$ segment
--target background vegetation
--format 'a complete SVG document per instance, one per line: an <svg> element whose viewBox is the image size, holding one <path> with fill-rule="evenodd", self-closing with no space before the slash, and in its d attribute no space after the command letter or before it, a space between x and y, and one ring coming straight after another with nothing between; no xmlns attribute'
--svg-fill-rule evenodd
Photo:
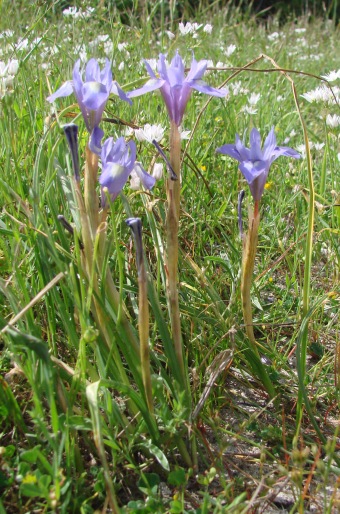
<svg viewBox="0 0 340 514"><path fill-rule="evenodd" d="M0 428L0 512L105 512L112 494L122 512L208 512L308 512L335 512L339 507L338 401L339 367L339 122L330 123L328 116L339 116L339 77L331 82L333 93L310 103L303 95L321 86L320 76L339 69L337 3L332 2L320 13L316 3L303 4L292 16L260 12L266 5L202 3L195 13L187 2L162 3L136 2L130 4L88 3L93 9L87 16L85 4L77 4L80 17L63 15L64 5L33 2L1 2L1 41L2 61L0 127L0 272L1 331ZM193 407L202 407L198 416L189 422L180 392L175 390L164 345L170 340L162 259L166 199L164 177L150 194L129 188L114 202L109 220L104 269L109 269L126 310L133 335L138 333L138 292L133 246L125 218L133 213L143 219L145 252L152 280L150 336L157 429L150 421L126 339L107 298L101 297L107 313L106 323L97 322L88 299L93 293L82 268L79 240L67 233L57 218L61 214L76 226L70 191L71 166L60 125L75 118L81 127L80 152L83 164L87 135L73 96L50 106L45 98L71 76L75 60L109 57L118 83L128 92L146 79L142 58L157 58L161 51L172 57L177 48L189 65L193 49L197 59L211 59L206 80L216 87L227 81L231 93L227 100L212 99L193 93L181 128L192 132L184 141L180 241L180 305L184 345ZM298 162L282 158L272 166L264 196L253 292L254 321L262 359L279 395L276 403L270 402L246 346L240 299L241 244L237 221L237 195L246 185L234 161L215 153L217 147L234 141L236 132L248 140L250 128L256 126L264 137L274 124L279 144L291 145L305 156ZM166 132L161 144L168 153L168 123L165 109L157 93L134 100L132 107L116 100L108 103L104 128L108 135L134 137L133 127L160 123ZM266 57L255 60L265 53L293 78L301 111L307 129L313 166L313 184L309 181L303 132L289 80ZM310 201L315 192L315 212L308 312L303 312L303 294L306 289L306 241L311 218ZM181 453L181 436L187 445L192 433L197 439L198 467L190 466ZM150 172L158 154L150 143L140 142L139 158ZM178 24L183 20L202 25L185 35ZM132 386L128 389L118 381L119 361ZM243 210L244 222L251 199L248 191ZM19 62L15 73L5 66L15 59ZM114 344L108 349L104 336L105 328ZM252 61L251 70L240 69ZM211 23L211 34L202 28ZM98 282L101 293L104 271Z"/></svg>

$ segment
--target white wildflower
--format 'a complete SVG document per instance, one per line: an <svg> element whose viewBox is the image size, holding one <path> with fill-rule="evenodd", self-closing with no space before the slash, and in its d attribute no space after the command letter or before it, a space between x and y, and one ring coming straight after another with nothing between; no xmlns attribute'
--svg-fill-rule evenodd
<svg viewBox="0 0 340 514"><path fill-rule="evenodd" d="M179 30L181 34L181 35L185 35L193 33L194 31L193 25L189 22L185 24L181 22L179 24Z"/></svg>
<svg viewBox="0 0 340 514"><path fill-rule="evenodd" d="M301 96L311 103L314 102L321 102L319 101L327 102L329 101L331 96L332 96L331 91L325 86L323 85L302 95Z"/></svg>
<svg viewBox="0 0 340 514"><path fill-rule="evenodd" d="M165 32L169 39L169 40L173 40L175 38L175 34L168 30L165 31Z"/></svg>
<svg viewBox="0 0 340 514"><path fill-rule="evenodd" d="M211 24L206 24L203 28L203 32L208 33L206 34L211 34L212 32L213 27L212 26Z"/></svg>
<svg viewBox="0 0 340 514"><path fill-rule="evenodd" d="M250 97L248 97L248 102L250 106L255 106L258 102L261 96L261 94L259 93L251 93Z"/></svg>
<svg viewBox="0 0 340 514"><path fill-rule="evenodd" d="M66 17L78 17L78 10L76 6L71 6L68 8L63 10L63 15Z"/></svg>
<svg viewBox="0 0 340 514"><path fill-rule="evenodd" d="M118 43L117 47L119 51L119 52L124 53L124 55L128 58L130 57L130 53L127 48L128 47L128 43L124 42L122 43Z"/></svg>
<svg viewBox="0 0 340 514"><path fill-rule="evenodd" d="M296 28L295 31L295 33L300 34L300 33L304 33L306 32L306 28Z"/></svg>
<svg viewBox="0 0 340 514"><path fill-rule="evenodd" d="M273 41L279 38L279 33L277 32L272 32L274 33L270 34L267 36L270 41Z"/></svg>
<svg viewBox="0 0 340 514"><path fill-rule="evenodd" d="M154 139L156 142L160 142L163 138L165 129L160 125L156 125L146 124L143 128L137 129L135 131L135 135L138 141L147 141L151 143Z"/></svg>
<svg viewBox="0 0 340 514"><path fill-rule="evenodd" d="M125 66L125 62L123 61L119 64L118 69L120 71L122 71L123 70Z"/></svg>
<svg viewBox="0 0 340 514"><path fill-rule="evenodd" d="M251 115L257 114L258 110L253 107L254 106L248 105L246 105L242 107L241 111Z"/></svg>
<svg viewBox="0 0 340 514"><path fill-rule="evenodd" d="M162 178L163 174L163 164L161 163L155 163L153 167L152 174L152 175L156 180L160 180Z"/></svg>
<svg viewBox="0 0 340 514"><path fill-rule="evenodd" d="M330 72L326 75L321 75L321 77L330 82L332 82L340 78L340 69L336 71L334 70Z"/></svg>
<svg viewBox="0 0 340 514"><path fill-rule="evenodd" d="M14 45L16 50L19 51L24 51L28 49L29 47L29 42L27 38L21 40L15 45Z"/></svg>
<svg viewBox="0 0 340 514"><path fill-rule="evenodd" d="M304 144L300 145L298 145L295 147L298 152L300 153L303 158L306 156L306 148Z"/></svg>
<svg viewBox="0 0 340 514"><path fill-rule="evenodd" d="M185 130L181 128L183 127L179 127L180 136L181 140L185 140L189 139L191 132L190 130Z"/></svg>
<svg viewBox="0 0 340 514"><path fill-rule="evenodd" d="M224 53L227 56L225 57L229 57L235 52L236 48L236 45L232 44L228 46Z"/></svg>
<svg viewBox="0 0 340 514"><path fill-rule="evenodd" d="M103 47L104 47L104 51L105 55L111 55L113 52L114 45L112 40L107 40L109 41L105 41Z"/></svg>
<svg viewBox="0 0 340 514"><path fill-rule="evenodd" d="M338 127L340 124L340 116L336 114L333 115L329 114L328 114L326 118L326 123L328 127L334 128Z"/></svg>
<svg viewBox="0 0 340 514"><path fill-rule="evenodd" d="M136 171L133 169L130 174L130 186L132 190L139 190L141 187L141 181Z"/></svg>

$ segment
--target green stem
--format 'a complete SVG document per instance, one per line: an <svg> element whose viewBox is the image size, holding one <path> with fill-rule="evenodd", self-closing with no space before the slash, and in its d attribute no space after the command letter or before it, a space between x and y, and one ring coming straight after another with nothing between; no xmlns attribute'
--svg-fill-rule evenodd
<svg viewBox="0 0 340 514"><path fill-rule="evenodd" d="M149 341L149 308L147 294L147 278L144 260L143 258L139 264L138 275L139 297L139 329L140 351L142 374L143 381L148 407L151 414L154 412L152 393L152 386L150 368Z"/></svg>
<svg viewBox="0 0 340 514"><path fill-rule="evenodd" d="M309 194L308 219L308 225L306 241L304 269L304 273L302 307L302 320L306 319L309 310L310 300L311 278L312 254L313 243L314 221L315 211L314 213L315 197L315 192L314 185L312 164L309 141L305 123L299 110L300 119L303 129L306 154L308 176ZM299 436L303 413L303 406L306 371L307 350L308 342L308 323L306 323L302 332L301 338L300 351L298 372L299 378L302 377L300 384L298 395L297 410L297 427L294 442L296 446Z"/></svg>

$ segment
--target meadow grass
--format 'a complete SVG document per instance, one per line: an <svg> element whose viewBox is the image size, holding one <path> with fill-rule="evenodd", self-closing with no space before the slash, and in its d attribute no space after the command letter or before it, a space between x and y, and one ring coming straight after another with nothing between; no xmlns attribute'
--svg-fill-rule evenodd
<svg viewBox="0 0 340 514"><path fill-rule="evenodd" d="M299 18L280 26L277 18L257 19L228 5L222 10L201 10L192 21L202 25L189 34L181 34L175 1L171 13L161 3L123 13L123 24L117 12L102 3L87 15L67 17L51 5L1 3L1 61L18 60L1 77L0 278L1 309L0 408L0 513L56 512L197 513L296 512L336 512L340 505L338 436L339 334L340 191L339 184L339 77L327 83L319 77L340 68L337 47L339 32L332 20ZM142 58L157 59L160 51L172 57L177 49L188 65L194 50L196 59L211 59L205 80L215 87L227 84L230 93L227 99L211 98L193 92L180 129L190 133L182 140L181 201L179 233L179 304L186 376L182 376L173 347L167 292L166 241L166 172L163 159L149 141L138 142L138 158L151 173L155 162L164 164L164 175L150 192L125 186L93 240L93 260L84 257L82 219L73 182L71 160L61 126L73 120L80 126L80 159L83 170L88 136L74 96L49 104L45 99L71 76L75 60L109 57L117 81L126 92L141 86L147 77ZM273 125L279 145L289 145L304 155L299 161L282 157L272 165L261 204L261 220L251 296L254 331L261 362L247 340L242 314L240 290L242 251L237 215L239 190L247 190L242 210L245 230L252 198L234 159L216 153L216 148L235 141L235 132L248 141L250 129L257 127L264 139ZM134 128L157 123L165 129L160 145L169 156L169 120L159 92L133 99L132 107L113 96L107 104L102 126L108 136L134 138ZM149 343L153 407L146 393L139 354L140 292L133 241L125 219L133 216L142 220L149 312ZM314 103L301 96L323 85L326 89ZM72 236L57 219L61 214L73 225ZM274 386L275 398L270 399L266 379Z"/></svg>

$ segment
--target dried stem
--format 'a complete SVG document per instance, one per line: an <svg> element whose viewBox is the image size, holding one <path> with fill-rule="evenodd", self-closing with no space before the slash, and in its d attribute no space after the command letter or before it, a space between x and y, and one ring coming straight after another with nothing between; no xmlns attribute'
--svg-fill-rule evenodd
<svg viewBox="0 0 340 514"><path fill-rule="evenodd" d="M257 356L259 356L253 329L253 324L251 300L251 288L258 238L258 231L260 219L259 209L255 207L254 213L250 212L249 219L249 228L245 239L243 252L242 269L241 290L243 314L246 331L249 340Z"/></svg>
<svg viewBox="0 0 340 514"><path fill-rule="evenodd" d="M178 364L180 368L184 384L186 384L183 355L179 307L178 292L178 236L180 205L180 171L181 145L180 134L177 125L171 121L170 142L170 162L171 166L178 178L176 181L168 177L167 190L168 207L166 223L167 237L167 255L168 291L169 305L172 333Z"/></svg>

